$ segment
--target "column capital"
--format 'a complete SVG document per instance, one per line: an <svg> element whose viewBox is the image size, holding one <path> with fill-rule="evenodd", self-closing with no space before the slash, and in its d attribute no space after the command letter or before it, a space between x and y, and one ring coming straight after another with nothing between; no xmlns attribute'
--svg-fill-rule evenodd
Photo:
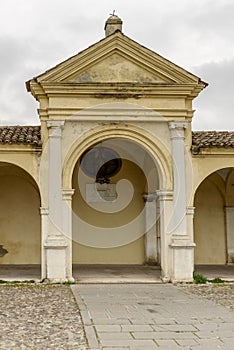
<svg viewBox="0 0 234 350"><path fill-rule="evenodd" d="M65 121L61 120L48 120L47 123L47 127L49 130L49 137L51 137L60 138L62 133L62 128L64 127Z"/></svg>
<svg viewBox="0 0 234 350"><path fill-rule="evenodd" d="M188 122L186 121L171 121L167 123L169 124L168 125L171 133L171 139L184 139L184 130L187 129L188 125Z"/></svg>
<svg viewBox="0 0 234 350"><path fill-rule="evenodd" d="M40 214L43 215L48 215L49 213L49 209L44 207L40 207Z"/></svg>
<svg viewBox="0 0 234 350"><path fill-rule="evenodd" d="M144 200L144 202L151 202L155 201L157 196L156 192L151 192L153 193L145 193L142 195Z"/></svg>
<svg viewBox="0 0 234 350"><path fill-rule="evenodd" d="M70 200L71 202L72 198L72 197L75 191L74 189L63 189L62 192L62 196L63 200Z"/></svg>
<svg viewBox="0 0 234 350"><path fill-rule="evenodd" d="M195 212L195 209L197 208L190 206L192 207L187 207L186 210L186 214L188 215L192 215L193 216Z"/></svg>
<svg viewBox="0 0 234 350"><path fill-rule="evenodd" d="M173 191L171 190L157 190L156 193L159 200L160 201L172 201L173 199Z"/></svg>

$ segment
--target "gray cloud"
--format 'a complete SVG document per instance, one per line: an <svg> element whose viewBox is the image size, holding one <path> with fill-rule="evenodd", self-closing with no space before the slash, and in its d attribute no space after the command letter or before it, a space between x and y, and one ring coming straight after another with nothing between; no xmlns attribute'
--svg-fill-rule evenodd
<svg viewBox="0 0 234 350"><path fill-rule="evenodd" d="M215 63L215 62L208 63L198 67L194 68L195 73L209 83L209 85L197 99L195 103L196 112L193 125L195 129L201 129L224 130L233 129L234 119L233 104L234 88L233 84L234 68L234 59Z"/></svg>
<svg viewBox="0 0 234 350"><path fill-rule="evenodd" d="M232 0L220 0L216 3L212 0L204 0L199 2L195 0L157 0L147 0L144 4L139 0L103 0L98 2L94 0L43 0L39 2L35 0L26 0L22 2L15 0L9 0L1 4L0 23L0 36L1 57L0 74L1 78L0 97L0 124L25 123L39 123L36 110L37 104L31 96L27 93L24 85L25 81L43 72L104 37L104 23L112 10L116 9L117 14L124 20L124 33L133 39L155 51L179 65L193 72L209 82L210 86L198 97L195 103L197 109L194 125L197 129L232 128L231 117L232 110L231 103L233 91L230 85L230 76L233 71L234 49L233 43L234 35L233 26L234 4ZM219 116L225 114L225 119Z"/></svg>

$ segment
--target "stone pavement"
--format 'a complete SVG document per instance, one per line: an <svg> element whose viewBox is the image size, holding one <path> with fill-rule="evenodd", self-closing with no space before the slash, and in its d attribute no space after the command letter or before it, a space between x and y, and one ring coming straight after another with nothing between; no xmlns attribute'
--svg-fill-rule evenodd
<svg viewBox="0 0 234 350"><path fill-rule="evenodd" d="M219 349L234 350L234 312L227 308L188 293L176 286L168 284L84 284L82 285L73 285L72 290L79 305L86 332L90 350L101 349L105 350L136 349L149 350L153 349L214 350Z"/></svg>
<svg viewBox="0 0 234 350"><path fill-rule="evenodd" d="M161 283L161 271L159 266L133 265L73 265L73 276L78 283L127 283Z"/></svg>

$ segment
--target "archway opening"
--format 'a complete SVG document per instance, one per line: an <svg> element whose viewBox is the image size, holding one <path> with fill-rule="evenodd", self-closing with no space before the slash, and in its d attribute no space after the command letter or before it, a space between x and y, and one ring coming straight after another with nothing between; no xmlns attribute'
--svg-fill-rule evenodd
<svg viewBox="0 0 234 350"><path fill-rule="evenodd" d="M150 211L146 204L145 199L149 193L155 193L159 186L159 175L153 158L143 147L132 141L120 138L113 138L94 144L85 151L77 162L73 172L72 185L75 190L73 198L73 264L136 265L142 265L149 262L155 265L160 265L160 238L156 212L156 200L153 204ZM151 244L151 251L154 256L149 256L146 244ZM147 243L146 236L151 234L151 241Z"/></svg>
<svg viewBox="0 0 234 350"><path fill-rule="evenodd" d="M22 266L37 265L38 274L40 273L41 253L40 212L40 196L38 187L33 178L23 169L13 164L0 162L0 240L1 250L0 263L3 269L6 265L14 266L18 265Z"/></svg>
<svg viewBox="0 0 234 350"><path fill-rule="evenodd" d="M216 171L203 180L196 192L194 203L195 208L194 227L194 240L196 244L195 253L195 264L200 265L221 265L234 262L234 235L233 231L234 219L234 168L225 168Z"/></svg>

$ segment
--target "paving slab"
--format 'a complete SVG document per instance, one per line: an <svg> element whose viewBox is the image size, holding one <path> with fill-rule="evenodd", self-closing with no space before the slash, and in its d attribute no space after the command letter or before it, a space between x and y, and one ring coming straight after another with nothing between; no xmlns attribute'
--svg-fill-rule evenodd
<svg viewBox="0 0 234 350"><path fill-rule="evenodd" d="M135 265L78 265L74 264L73 267L73 276L78 284L85 283L111 283L115 284L116 283L162 283L161 278L161 271L159 266Z"/></svg>
<svg viewBox="0 0 234 350"><path fill-rule="evenodd" d="M178 287L171 284L89 284L73 285L72 290L81 310L81 314L85 313L84 323L88 330L87 337L90 349L116 350L121 349L161 349L206 350L213 349L233 350L234 336L233 318L234 314L232 310L200 297L189 293Z"/></svg>

